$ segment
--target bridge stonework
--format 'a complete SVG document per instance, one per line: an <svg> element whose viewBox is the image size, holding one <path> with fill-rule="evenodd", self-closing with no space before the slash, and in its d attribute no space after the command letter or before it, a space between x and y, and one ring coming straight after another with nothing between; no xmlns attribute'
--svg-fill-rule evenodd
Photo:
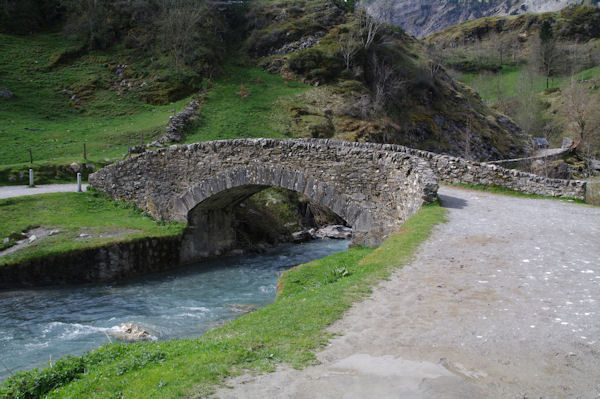
<svg viewBox="0 0 600 399"><path fill-rule="evenodd" d="M107 166L90 176L89 181L91 185L115 198L133 202L157 219L177 221L188 221L191 231L184 240L183 261L218 254L236 239L231 227L231 208L255 193L268 187L281 187L299 192L336 213L352 226L354 232L353 243L358 245L377 246L425 203L435 200L437 196L437 178L425 160L406 153L386 150L377 145L365 146L361 144L312 139L281 140L265 139L241 139L209 142L175 146L145 153L133 158Z"/></svg>

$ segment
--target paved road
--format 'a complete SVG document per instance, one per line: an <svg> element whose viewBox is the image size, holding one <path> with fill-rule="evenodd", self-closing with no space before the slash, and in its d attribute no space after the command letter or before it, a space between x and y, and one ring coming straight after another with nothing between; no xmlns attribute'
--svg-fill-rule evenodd
<svg viewBox="0 0 600 399"><path fill-rule="evenodd" d="M77 184L50 184L48 185L41 185L31 188L27 186L0 186L0 199L22 196L48 193L67 192L77 192ZM87 184L82 184L82 189L84 192L87 188Z"/></svg>
<svg viewBox="0 0 600 399"><path fill-rule="evenodd" d="M301 371L283 368L274 373L256 377L244 376L232 380L215 395L221 398L577 398L600 398L600 209L560 201L521 199L453 188L441 187L440 195L449 211L449 222L440 226L422 246L415 261L378 286L370 298L354 306L330 331L342 334L316 355L322 364Z"/></svg>

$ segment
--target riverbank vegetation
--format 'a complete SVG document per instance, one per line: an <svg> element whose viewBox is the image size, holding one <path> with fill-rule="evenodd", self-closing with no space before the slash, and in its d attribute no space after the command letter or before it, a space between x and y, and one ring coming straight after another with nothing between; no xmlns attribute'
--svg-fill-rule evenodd
<svg viewBox="0 0 600 399"><path fill-rule="evenodd" d="M419 244L427 238L436 224L444 220L445 211L438 203L426 206L406 222L399 233L391 237L376 249L358 247L287 271L280 279L280 291L274 304L239 318L198 338L146 343L108 345L81 357L58 360L50 367L17 373L0 385L0 398L68 398L77 397L100 398L165 398L205 396L228 377L250 371L257 372L272 372L278 364L286 363L296 367L304 367L315 363L314 351L325 344L332 335L324 329L342 316L352 303L368 294L376 282L389 276L391 272L406 264L412 259Z"/></svg>
<svg viewBox="0 0 600 399"><path fill-rule="evenodd" d="M185 223L162 223L154 220L133 205L120 201L114 201L104 194L93 191L84 193L61 193L19 197L10 199L0 199L0 239L2 239L0 250L6 250L15 245L20 246L17 242L24 240L26 244L17 251L0 256L0 266L35 258L59 254L78 249L94 247L110 243L130 240L143 237L173 236L181 234L185 226ZM9 242L3 242L6 237ZM32 234L36 237L31 239Z"/></svg>

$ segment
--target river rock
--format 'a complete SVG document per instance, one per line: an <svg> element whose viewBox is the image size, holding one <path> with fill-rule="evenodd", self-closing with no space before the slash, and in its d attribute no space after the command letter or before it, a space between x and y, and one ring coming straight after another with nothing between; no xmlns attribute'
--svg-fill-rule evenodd
<svg viewBox="0 0 600 399"><path fill-rule="evenodd" d="M13 97L13 93L9 90L5 88L0 88L0 98L2 98L9 99Z"/></svg>
<svg viewBox="0 0 600 399"><path fill-rule="evenodd" d="M134 323L128 322L129 323L124 323L117 327L109 330L108 334L120 340L128 342L149 341L156 340L156 337L152 336L149 332L143 329Z"/></svg>
<svg viewBox="0 0 600 399"><path fill-rule="evenodd" d="M352 237L352 229L348 227L340 225L331 225L322 228L316 231L316 236L319 238L347 239Z"/></svg>
<svg viewBox="0 0 600 399"><path fill-rule="evenodd" d="M292 233L292 241L295 243L300 243L309 241L314 239L317 237L315 236L316 232L314 228L309 230L305 230Z"/></svg>
<svg viewBox="0 0 600 399"><path fill-rule="evenodd" d="M10 242L10 238L9 237L5 237L3 240L3 244L5 245L9 243Z"/></svg>

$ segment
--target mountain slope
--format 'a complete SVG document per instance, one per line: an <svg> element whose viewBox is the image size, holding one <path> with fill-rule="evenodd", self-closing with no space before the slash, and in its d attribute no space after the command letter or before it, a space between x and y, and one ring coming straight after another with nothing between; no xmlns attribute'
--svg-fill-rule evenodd
<svg viewBox="0 0 600 399"><path fill-rule="evenodd" d="M581 4L583 0L526 0L522 1L512 0L399 0L391 2L390 0L373 0L370 6L375 15L385 15L386 19L400 26L411 34L419 38L424 37L450 26L474 19L491 16L516 15L528 12L546 12L559 10L571 4Z"/></svg>

